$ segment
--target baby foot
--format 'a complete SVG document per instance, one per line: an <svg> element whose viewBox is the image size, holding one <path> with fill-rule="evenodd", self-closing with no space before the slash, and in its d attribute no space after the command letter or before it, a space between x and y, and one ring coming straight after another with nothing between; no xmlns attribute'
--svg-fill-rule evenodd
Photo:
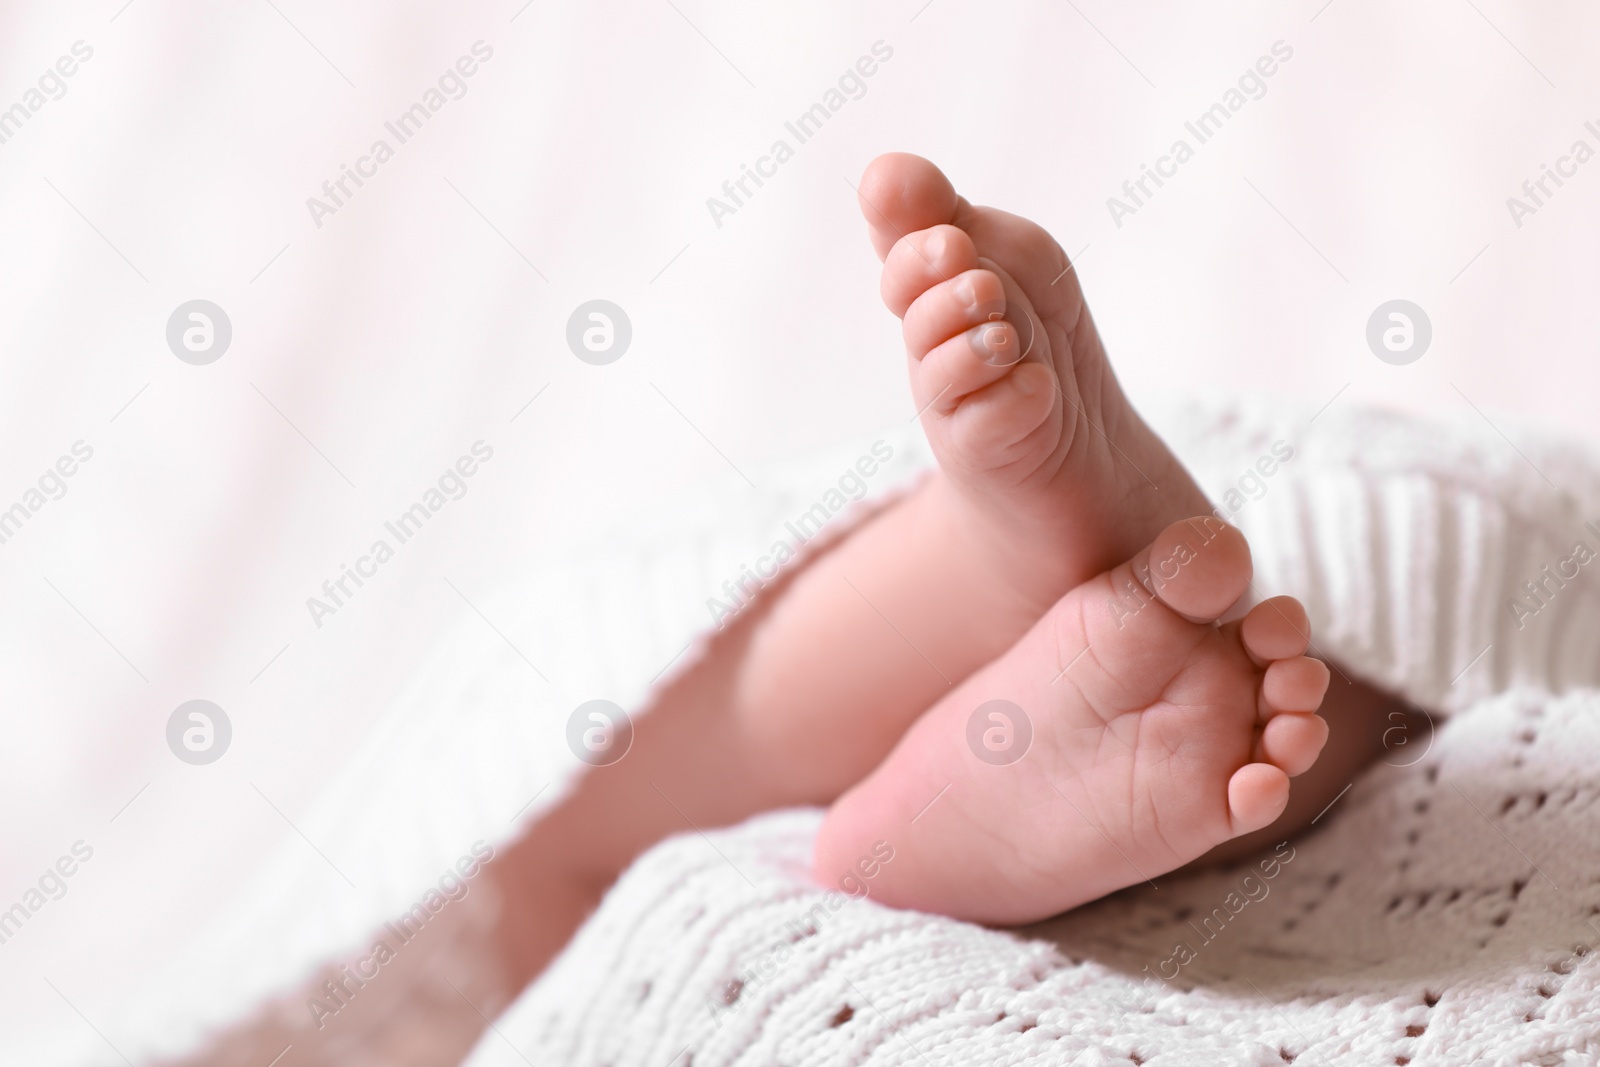
<svg viewBox="0 0 1600 1067"><path fill-rule="evenodd" d="M959 547L992 562L993 576L1003 615L1033 620L1069 589L1130 556L1170 521L1211 508L1171 452L1138 417L1115 379L1068 258L1046 231L1024 218L966 203L932 162L907 154L887 154L872 162L859 187L861 206L884 266L880 288L886 304L903 322L913 396L942 471L930 487Z"/></svg>
<svg viewBox="0 0 1600 1067"><path fill-rule="evenodd" d="M1235 623L1215 622L1244 592L1252 575L1248 545L1237 530L1209 516L1173 523L1137 556L1068 593L1008 652L967 679L914 724L882 765L833 805L817 839L813 871L822 884L835 884L864 857L876 857L868 892L883 903L1001 925L1033 922L1177 868L1223 842L1273 823L1288 802L1289 778L1310 768L1327 738L1327 726L1317 714L1330 677L1326 665L1304 656L1309 642L1307 613L1293 597L1267 599Z"/></svg>

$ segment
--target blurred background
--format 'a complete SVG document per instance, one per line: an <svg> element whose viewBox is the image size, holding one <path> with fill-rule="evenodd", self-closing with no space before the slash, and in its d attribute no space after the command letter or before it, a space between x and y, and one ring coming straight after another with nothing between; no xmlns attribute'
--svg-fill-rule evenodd
<svg viewBox="0 0 1600 1067"><path fill-rule="evenodd" d="M1072 255L1119 372L1136 399L1157 390L1269 392L1312 405L1380 404L1426 413L1479 411L1508 441L1530 426L1600 442L1595 326L1600 167L1600 79L1592 60L1600 16L1592 5L1474 0L1003 4L951 0L751 6L676 0L622 3L110 0L0 6L0 466L0 535L0 912L19 902L80 841L93 854L0 945L0 1031L94 1026L218 912L347 758L433 640L525 561L642 507L670 510L679 492L912 417L896 323L883 309L852 186L875 153L910 149L940 162L967 197L1039 219ZM478 441L493 452L453 499L329 615L307 606ZM1408 365L1380 361L1366 341L1375 308L1410 300L1431 322L1431 344ZM213 701L232 727L224 755L202 766L175 757L168 719L187 700ZM613 363L580 361L566 340L574 310L597 298L623 309L632 339ZM196 299L222 310L232 337L193 350L169 343L169 319ZM1136 200L1123 190L1183 139L1193 155ZM793 154L735 200L725 190L783 139ZM830 117L802 143L787 126L820 102ZM1203 143L1186 126L1220 103L1229 115ZM387 125L422 103L403 142Z"/></svg>

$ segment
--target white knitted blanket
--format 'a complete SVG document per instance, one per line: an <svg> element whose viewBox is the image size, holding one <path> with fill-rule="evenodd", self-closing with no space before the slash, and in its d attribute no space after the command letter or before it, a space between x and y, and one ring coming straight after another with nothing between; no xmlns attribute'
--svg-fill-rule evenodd
<svg viewBox="0 0 1600 1067"><path fill-rule="evenodd" d="M1015 1063L1142 1064L1600 1063L1600 870L1593 771L1600 749L1600 596L1585 563L1600 547L1600 461L1573 448L1508 440L1482 423L1435 427L1337 406L1317 416L1250 401L1178 403L1152 419L1253 546L1259 594L1295 593L1309 606L1320 651L1434 714L1436 734L1393 737L1390 759L1355 782L1309 833L1250 865L1156 880L1027 931L1003 932L881 906L810 885L806 873L817 812L776 813L730 830L670 839L637 862L549 972L483 1032L516 990L496 990L488 932L498 903L482 891L443 911L433 957L361 992L383 1025L348 1029L333 1063L439 1063L483 1030L471 1064L731 1065ZM140 1063L193 1051L214 1034L203 1063L264 1063L306 1029L307 977L320 965L351 959L479 839L499 847L559 798L581 768L562 739L570 710L597 695L640 710L654 685L694 660L725 581L771 549L873 441L705 499L536 574L488 613L518 639L512 649L472 626L436 660L304 827L366 890L330 894L319 861L287 848L224 929L208 932L190 960L117 1025L118 1048ZM910 430L880 437L895 453L869 486L869 501L908 481L928 458ZM478 969L475 993L449 981Z"/></svg>

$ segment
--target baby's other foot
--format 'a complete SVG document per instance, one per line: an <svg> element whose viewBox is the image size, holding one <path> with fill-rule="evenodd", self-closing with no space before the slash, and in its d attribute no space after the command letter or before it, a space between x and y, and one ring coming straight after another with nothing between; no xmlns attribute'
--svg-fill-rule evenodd
<svg viewBox="0 0 1600 1067"><path fill-rule="evenodd" d="M1269 825L1286 807L1290 779L1311 767L1327 738L1327 725L1316 715L1330 678L1325 664L1303 656L1310 642L1306 612L1293 597L1267 599L1235 623L1216 623L1243 594L1251 577L1250 551L1241 533L1210 516L1171 524L1140 554L1067 594L1007 653L969 678L917 721L881 766L833 805L816 842L815 875L833 885L863 857L893 852L868 884L872 897L888 904L1003 925L1035 921L1177 868L1231 838Z"/></svg>

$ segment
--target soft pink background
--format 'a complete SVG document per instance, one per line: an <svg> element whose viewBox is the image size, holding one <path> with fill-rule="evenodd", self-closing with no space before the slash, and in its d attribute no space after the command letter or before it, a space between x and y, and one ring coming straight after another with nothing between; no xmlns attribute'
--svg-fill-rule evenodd
<svg viewBox="0 0 1600 1067"><path fill-rule="evenodd" d="M1454 412L1475 404L1514 441L1529 426L1596 440L1599 162L1590 163L1519 229L1504 201L1600 120L1594 6L1462 0L1118 4L1108 0L1002 5L946 0L819 6L670 3L351 3L107 1L9 4L0 10L0 109L81 38L95 55L0 153L0 509L81 437L96 456L0 553L0 910L81 837L95 857L0 953L0 1030L84 1027L45 979L94 1020L164 961L291 829L262 796L293 820L340 764L437 634L477 599L528 557L644 499L668 509L681 486L737 476L700 433L742 469L911 417L894 321L883 311L850 184L879 150L912 149L942 162L968 196L1039 218L1075 253L1098 319L1130 390L1210 388ZM304 601L480 437L496 449L464 500L452 504L338 615L314 629ZM480 38L495 57L344 209L316 229L304 202ZM1280 39L1294 56L1145 209L1116 228L1104 203ZM715 227L704 203L880 39L894 58L734 216ZM182 765L164 747L166 716L195 696L218 701L234 720L234 748L211 768ZM633 318L633 349L609 368L580 364L562 341L567 315L592 296L617 301ZM1434 347L1412 367L1383 365L1364 346L1367 315L1394 296L1416 300L1433 318ZM218 301L234 322L232 350L208 368L179 363L163 344L167 315L195 296Z"/></svg>

